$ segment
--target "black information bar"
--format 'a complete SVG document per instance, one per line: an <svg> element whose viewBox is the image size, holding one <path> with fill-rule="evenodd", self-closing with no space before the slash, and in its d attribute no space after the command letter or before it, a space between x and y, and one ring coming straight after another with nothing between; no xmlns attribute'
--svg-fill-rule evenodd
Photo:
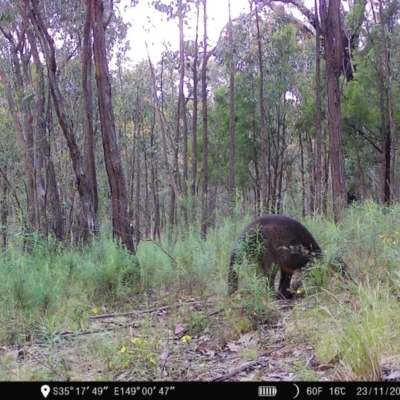
<svg viewBox="0 0 400 400"><path fill-rule="evenodd" d="M0 382L0 392L5 400L20 397L32 400L41 399L73 399L77 398L88 399L148 398L183 399L188 400L192 397L200 397L211 400L211 396L227 396L233 399L243 395L242 400L261 398L289 400L302 399L350 399L383 398L400 399L400 382L265 382L58 382Z"/></svg>

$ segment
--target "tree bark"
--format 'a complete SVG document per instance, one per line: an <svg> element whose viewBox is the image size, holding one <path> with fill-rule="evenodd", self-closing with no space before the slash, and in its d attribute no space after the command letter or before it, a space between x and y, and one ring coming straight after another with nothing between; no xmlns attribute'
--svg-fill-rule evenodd
<svg viewBox="0 0 400 400"><path fill-rule="evenodd" d="M391 74L389 61L390 59L387 41L388 35L386 33L382 0L378 0L379 8L379 17L381 34L383 70L386 83L388 114L389 117L390 137L389 141L391 150L390 153L390 175L391 197L391 202L396 199L395 187L396 188L395 180L396 158L396 143L397 141L396 124L394 116L393 104Z"/></svg>
<svg viewBox="0 0 400 400"><path fill-rule="evenodd" d="M383 60L381 52L378 52L378 71L379 79L378 83L379 91L379 102L381 121L381 161L381 189L380 200L382 204L389 204L391 200L391 167L390 163L391 155L391 140L390 131L388 128L387 123L385 103L386 99L385 84ZM374 22L377 26L377 20L373 3L371 0L371 9ZM379 44L375 44L376 47Z"/></svg>
<svg viewBox="0 0 400 400"><path fill-rule="evenodd" d="M230 135L229 158L229 175L228 192L229 198L232 203L234 199L235 177L235 80L234 52L233 33L233 25L231 17L231 7L230 0L228 0L229 18L228 38L229 38L230 51L228 64L229 76L229 98L230 116L229 127Z"/></svg>
<svg viewBox="0 0 400 400"><path fill-rule="evenodd" d="M93 122L92 99L91 81L92 71L91 33L91 10L90 3L86 2L86 12L83 36L83 43L81 53L82 77L83 117L83 149L85 169L87 176L89 186L91 191L95 213L97 213L98 209L98 198L97 181L94 154L94 137Z"/></svg>
<svg viewBox="0 0 400 400"><path fill-rule="evenodd" d="M7 246L7 230L8 222L7 224L8 216L7 197L8 191L8 187L6 175L7 171L6 166L4 169L4 175L2 178L2 189L1 210L1 228L2 236L3 248L5 249Z"/></svg>
<svg viewBox="0 0 400 400"><path fill-rule="evenodd" d="M259 24L259 19L257 9L256 10L256 24L257 32L258 54L258 63L260 80L259 87L259 98L260 120L260 138L261 144L260 146L261 152L260 156L261 160L261 169L260 173L261 177L261 201L260 210L262 213L267 206L268 208L267 195L267 158L270 159L267 155L266 142L267 141L265 127L265 119L264 96L264 74L262 57L261 38Z"/></svg>
<svg viewBox="0 0 400 400"><path fill-rule="evenodd" d="M315 168L314 186L315 194L314 211L321 213L323 208L322 206L323 196L323 182L322 159L322 107L321 84L320 57L321 44L320 41L320 26L318 18L318 13L317 0L314 0L315 24L316 33L315 37L316 43L316 105L316 135Z"/></svg>
<svg viewBox="0 0 400 400"><path fill-rule="evenodd" d="M198 70L197 66L198 60L198 39L199 17L199 5L196 1L196 29L194 46L193 69L193 104L192 127L192 180L191 193L194 198L197 191L197 134L198 110Z"/></svg>
<svg viewBox="0 0 400 400"><path fill-rule="evenodd" d="M342 29L340 21L340 0L330 0L327 8L326 4L326 0L320 0L320 8L321 24L325 42L327 81L328 103L328 125L330 144L331 172L333 199L333 209L335 222L342 219L344 208L347 203L346 193L346 184L344 170L344 157L342 140L341 123L341 106L340 97L339 78L341 71L343 50Z"/></svg>
<svg viewBox="0 0 400 400"><path fill-rule="evenodd" d="M103 146L106 168L112 199L112 210L113 234L121 238L122 242L131 253L135 254L135 250L128 215L128 209L126 187L116 134L112 100L106 52L104 16L104 5L102 0L94 1L87 0L91 5L93 37L93 46L99 109Z"/></svg>
<svg viewBox="0 0 400 400"><path fill-rule="evenodd" d="M207 65L209 57L207 53L207 0L203 0L203 27L204 31L203 42L203 58L201 79L202 93L202 120L203 124L202 129L202 136L203 140L202 147L202 188L201 201L202 207L201 230L202 237L205 238L207 233L208 217L208 140L208 123L207 100Z"/></svg>
<svg viewBox="0 0 400 400"><path fill-rule="evenodd" d="M179 20L179 37L180 71L179 90L179 94L180 114L182 119L183 125L182 137L183 147L182 151L183 165L183 171L182 192L184 197L188 196L187 195L188 175L188 125L187 118L186 105L184 91L185 65L184 38L184 32L183 9L182 0L179 0L178 6ZM185 215L187 214L185 209ZM179 117L179 111L178 114Z"/></svg>

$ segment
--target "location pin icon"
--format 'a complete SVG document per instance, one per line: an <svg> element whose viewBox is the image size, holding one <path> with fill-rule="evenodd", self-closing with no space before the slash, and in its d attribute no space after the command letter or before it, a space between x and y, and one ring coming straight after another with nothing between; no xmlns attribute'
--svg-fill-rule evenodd
<svg viewBox="0 0 400 400"><path fill-rule="evenodd" d="M41 387L41 391L45 399L48 396L50 392L50 387L48 385L44 385Z"/></svg>

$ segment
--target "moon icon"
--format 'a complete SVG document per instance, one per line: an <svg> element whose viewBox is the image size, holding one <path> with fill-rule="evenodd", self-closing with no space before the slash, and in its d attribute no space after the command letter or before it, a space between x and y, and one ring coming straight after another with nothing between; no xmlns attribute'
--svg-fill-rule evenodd
<svg viewBox="0 0 400 400"><path fill-rule="evenodd" d="M296 399L298 396L300 392L300 390L298 386L298 384L297 386L294 382L293 384L296 388L297 389L297 393L294 397L293 399Z"/></svg>

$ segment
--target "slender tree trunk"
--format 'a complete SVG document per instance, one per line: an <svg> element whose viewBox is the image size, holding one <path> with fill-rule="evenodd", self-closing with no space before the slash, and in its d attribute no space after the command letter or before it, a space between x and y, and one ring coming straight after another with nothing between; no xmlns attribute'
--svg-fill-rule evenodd
<svg viewBox="0 0 400 400"><path fill-rule="evenodd" d="M320 51L321 47L320 38L320 27L318 17L318 13L317 0L314 0L314 5L315 23L316 33L315 37L316 43L316 92L316 138L315 167L315 176L314 180L315 196L314 210L320 213L322 212L323 190L322 152L322 107L321 84L320 57Z"/></svg>
<svg viewBox="0 0 400 400"><path fill-rule="evenodd" d="M359 146L360 148L360 141L358 137L356 148L356 155L357 165L359 173L360 183L360 192L361 200L364 200L366 197L366 187L364 173L364 169L361 163Z"/></svg>
<svg viewBox="0 0 400 400"><path fill-rule="evenodd" d="M182 112L180 112L183 124L182 140L183 146L182 159L183 157L183 173L182 192L184 197L188 196L187 195L188 175L188 125L187 118L185 97L184 90L185 66L184 38L184 28L183 9L182 0L179 0L178 6L179 26L179 37L180 41L179 45L180 63L180 70L179 93L179 104ZM178 121L179 119L179 111L178 113ZM183 213L186 215L186 211Z"/></svg>
<svg viewBox="0 0 400 400"><path fill-rule="evenodd" d="M136 177L135 210L134 216L135 226L135 238L136 246L138 245L141 239L140 228L140 218L142 210L141 203L141 195L140 191L141 185L141 165L140 152L144 152L143 146L140 139L141 133L141 127L139 123L136 133L138 140L136 151Z"/></svg>
<svg viewBox="0 0 400 400"><path fill-rule="evenodd" d="M150 228L149 220L150 222L149 209L149 201L150 203L149 194L149 167L148 152L144 150L144 191L145 189L144 198L144 211L145 231L145 235L146 239L150 237ZM145 133L143 129L143 144L145 141Z"/></svg>
<svg viewBox="0 0 400 400"><path fill-rule="evenodd" d="M382 47L383 70L386 82L387 101L390 131L390 145L391 149L390 153L390 173L391 195L391 201L396 200L396 193L395 189L396 187L395 180L396 158L396 145L397 139L396 124L394 116L392 91L391 84L390 57L388 48L387 39L389 36L386 32L384 18L384 13L382 0L378 0L379 8L379 17L381 33Z"/></svg>
<svg viewBox="0 0 400 400"><path fill-rule="evenodd" d="M198 111L198 69L197 65L198 61L198 39L199 17L200 12L199 9L199 4L200 3L196 2L196 30L194 46L193 69L193 105L192 128L192 180L191 193L194 199L197 192L197 133Z"/></svg>
<svg viewBox="0 0 400 400"><path fill-rule="evenodd" d="M231 9L230 0L228 0L229 17L228 30L229 43L230 47L230 52L228 64L229 74L229 94L230 116L230 135L229 158L229 172L228 193L230 201L234 201L235 175L235 80L234 50L233 35L233 24L231 18Z"/></svg>
<svg viewBox="0 0 400 400"><path fill-rule="evenodd" d="M7 200L8 194L8 186L6 176L2 176L2 190L1 211L1 226L2 238L3 248L5 249L7 245L7 230L8 224L7 220L8 214ZM6 166L4 169L4 174L8 173L7 172Z"/></svg>
<svg viewBox="0 0 400 400"><path fill-rule="evenodd" d="M152 235L154 241L158 238L160 242L160 215L159 192L157 170L157 157L154 156L154 152L151 152L150 158L151 168L151 187L153 198L153 203L154 217ZM154 111L153 122L150 131L150 142L151 148L154 148L155 144L154 130L155 122L155 109Z"/></svg>
<svg viewBox="0 0 400 400"><path fill-rule="evenodd" d="M304 154L303 143L302 138L300 133L299 138L300 155L301 179L301 189L302 209L302 215L304 219L306 212L305 206L306 202L306 192L305 177L304 156Z"/></svg>
<svg viewBox="0 0 400 400"><path fill-rule="evenodd" d="M208 201L209 203L208 194L208 124L207 101L207 64L209 57L207 53L207 0L203 0L203 27L204 31L203 46L203 59L201 80L202 88L202 120L203 124L202 129L203 142L202 151L202 192L201 199L202 207L201 230L202 237L205 238L207 233L208 215Z"/></svg>
<svg viewBox="0 0 400 400"><path fill-rule="evenodd" d="M86 9L85 22L83 36L83 43L81 53L82 79L83 120L83 149L85 169L87 176L88 182L92 195L95 212L97 213L98 209L98 198L97 181L94 154L94 137L93 122L92 99L91 79L92 73L91 31L91 10L90 3L86 2Z"/></svg>
<svg viewBox="0 0 400 400"><path fill-rule="evenodd" d="M315 171L314 159L313 155L314 153L312 145L312 141L311 137L307 132L306 134L306 138L308 146L308 161L307 163L309 179L309 186L308 207L308 212L313 212L315 209L315 188L314 184L315 182L313 178L314 178L316 174Z"/></svg>
<svg viewBox="0 0 400 400"><path fill-rule="evenodd" d="M262 40L260 33L259 20L258 12L256 7L256 23L257 33L258 55L258 63L260 80L259 87L259 98L260 120L260 128L261 152L260 156L261 160L261 202L260 211L263 212L267 205L267 181L266 177L267 165L267 152L266 145L267 137L266 139L265 119L264 96L264 75L262 55L262 50L261 46Z"/></svg>
<svg viewBox="0 0 400 400"><path fill-rule="evenodd" d="M343 45L342 34L342 30L340 20L340 0L330 0L327 8L326 4L326 0L320 0L320 11L322 30L324 34L326 57L327 82L328 104L328 126L330 143L331 165L331 173L333 197L333 208L335 221L341 220L343 216L344 208L347 203L347 195L344 168L344 157L342 140L341 111L339 80L342 66Z"/></svg>
<svg viewBox="0 0 400 400"><path fill-rule="evenodd" d="M106 168L112 199L112 208L113 234L121 238L122 242L130 252L134 254L135 250L128 217L128 210L126 186L116 135L113 107L106 52L104 17L104 6L102 0L94 1L87 0L92 5L92 13L93 45L99 108L103 146Z"/></svg>
<svg viewBox="0 0 400 400"><path fill-rule="evenodd" d="M391 166L390 162L391 156L391 138L390 131L387 126L386 107L385 109L386 97L384 71L384 63L382 59L382 55L379 51L378 55L379 77L378 87L379 85L379 94L380 96L379 101L381 121L382 153L381 151L381 194L380 199L382 204L389 204L391 200L391 188L392 184L391 179ZM371 0L371 7L374 23L378 24L373 3Z"/></svg>

